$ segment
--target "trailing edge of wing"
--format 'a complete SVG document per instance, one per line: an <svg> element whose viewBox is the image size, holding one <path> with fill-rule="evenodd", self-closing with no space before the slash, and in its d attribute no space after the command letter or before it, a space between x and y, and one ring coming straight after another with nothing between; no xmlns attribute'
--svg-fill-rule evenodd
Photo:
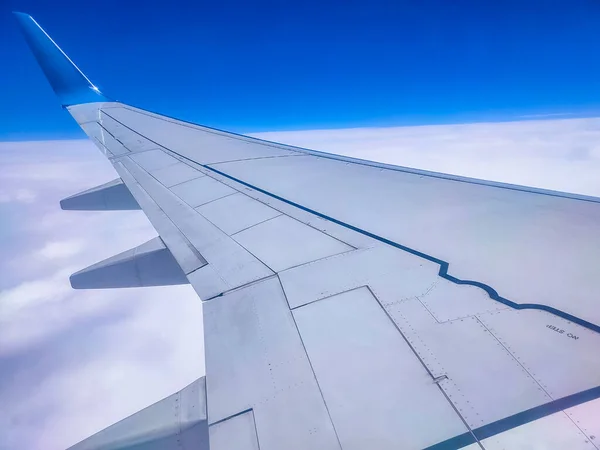
<svg viewBox="0 0 600 450"><path fill-rule="evenodd" d="M110 101L93 84L30 15L18 12L14 12L27 42L54 91L59 98L63 106L103 101Z"/></svg>

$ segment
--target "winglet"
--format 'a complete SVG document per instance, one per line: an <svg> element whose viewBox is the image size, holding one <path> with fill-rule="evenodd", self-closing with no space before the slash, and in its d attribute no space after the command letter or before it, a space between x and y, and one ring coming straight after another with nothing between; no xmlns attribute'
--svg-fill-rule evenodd
<svg viewBox="0 0 600 450"><path fill-rule="evenodd" d="M59 98L63 106L85 103L109 101L91 82L30 15L18 12L14 13L28 44L56 94Z"/></svg>

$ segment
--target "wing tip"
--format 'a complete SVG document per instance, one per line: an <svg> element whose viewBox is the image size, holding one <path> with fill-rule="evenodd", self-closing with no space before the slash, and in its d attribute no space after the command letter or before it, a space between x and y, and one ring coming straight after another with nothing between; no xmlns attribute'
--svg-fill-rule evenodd
<svg viewBox="0 0 600 450"><path fill-rule="evenodd" d="M63 106L67 106L86 103L110 101L83 73L30 14L18 11L12 11L33 54Z"/></svg>

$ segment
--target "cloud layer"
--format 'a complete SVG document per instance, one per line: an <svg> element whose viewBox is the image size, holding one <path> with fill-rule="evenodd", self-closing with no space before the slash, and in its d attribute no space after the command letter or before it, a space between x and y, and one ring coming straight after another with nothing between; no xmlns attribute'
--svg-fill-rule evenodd
<svg viewBox="0 0 600 450"><path fill-rule="evenodd" d="M112 167L88 140L0 144L0 213L3 221L0 227L0 375L0 449L59 449L67 447L112 423L179 389L204 373L201 303L190 287L95 291L73 291L67 278L74 271L152 238L155 234L142 212L94 213L60 211L58 203L60 198L116 177ZM17 193L27 191L26 199Z"/></svg>
<svg viewBox="0 0 600 450"><path fill-rule="evenodd" d="M204 373L201 304L190 287L95 291L72 291L67 278L74 271L150 239L156 234L141 212L95 213L60 211L58 203L61 198L117 177L110 165L89 141L55 141L43 142L0 143L0 249L0 399L0 449L60 449L70 445L186 385ZM600 196L600 118L480 124L263 133L259 137L325 151L406 166L584 194Z"/></svg>

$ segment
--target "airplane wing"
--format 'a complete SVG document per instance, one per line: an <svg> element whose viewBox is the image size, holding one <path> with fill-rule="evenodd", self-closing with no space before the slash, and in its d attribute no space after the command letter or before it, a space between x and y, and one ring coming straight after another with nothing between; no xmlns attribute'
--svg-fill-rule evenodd
<svg viewBox="0 0 600 450"><path fill-rule="evenodd" d="M29 15L16 15L39 63L63 105L114 166L119 179L63 200L62 209L142 209L160 236L145 244L72 275L73 288L105 288L190 283L203 303L206 376L172 396L76 445L73 449L112 448L208 448L212 450L247 449L390 449L519 448L519 443L547 443L548 448L599 449L600 398L600 303L596 289L600 275L600 199L478 180L382 164L269 142L178 120L108 99L94 86Z"/></svg>

